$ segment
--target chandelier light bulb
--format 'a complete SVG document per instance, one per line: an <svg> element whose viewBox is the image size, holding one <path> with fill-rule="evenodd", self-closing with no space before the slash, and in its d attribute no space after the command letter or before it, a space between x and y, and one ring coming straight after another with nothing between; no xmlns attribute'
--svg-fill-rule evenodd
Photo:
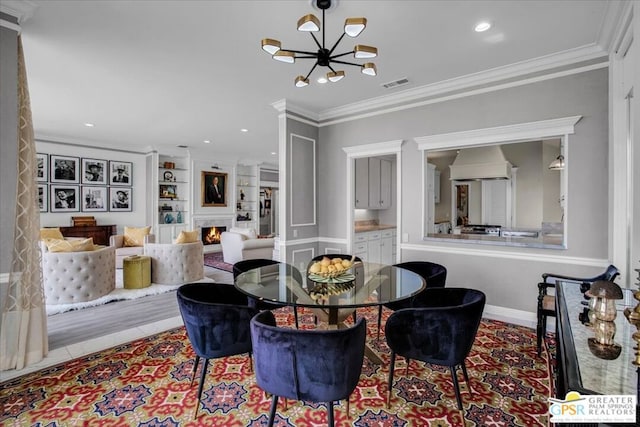
<svg viewBox="0 0 640 427"><path fill-rule="evenodd" d="M266 39L262 39L261 45L263 50L271 55L273 55L278 51L280 50L281 46L281 42L277 40L268 38L264 38Z"/></svg>
<svg viewBox="0 0 640 427"><path fill-rule="evenodd" d="M298 87L304 87L309 85L309 80L304 77L300 75L301 76L296 77L295 82L295 86Z"/></svg>
<svg viewBox="0 0 640 427"><path fill-rule="evenodd" d="M294 53L289 51L279 50L273 55L273 59L274 59L281 62L289 63L293 64L295 61L295 55Z"/></svg>
<svg viewBox="0 0 640 427"><path fill-rule="evenodd" d="M367 20L363 17L356 18L346 18L344 26L344 31L348 36L353 37L357 37L366 27Z"/></svg>
<svg viewBox="0 0 640 427"><path fill-rule="evenodd" d="M332 83L340 81L341 79L345 77L345 75L344 71L338 71L334 72L331 72L327 73L327 79Z"/></svg>
<svg viewBox="0 0 640 427"><path fill-rule="evenodd" d="M377 74L377 69L374 63L366 63L362 65L361 73L371 76L376 76Z"/></svg>
<svg viewBox="0 0 640 427"><path fill-rule="evenodd" d="M317 82L321 84L324 84L328 82L327 78L324 76L320 76L319 78L318 76Z"/></svg>
<svg viewBox="0 0 640 427"><path fill-rule="evenodd" d="M363 45L356 45L354 48L354 57L357 59L367 59L377 57L377 48L375 47Z"/></svg>
<svg viewBox="0 0 640 427"><path fill-rule="evenodd" d="M488 30L491 28L491 24L488 22L479 22L475 27L475 31L478 32L483 32Z"/></svg>
<svg viewBox="0 0 640 427"><path fill-rule="evenodd" d="M311 32L316 32L320 30L320 22L316 16L312 14L309 14L302 17L298 20L297 27L298 31Z"/></svg>

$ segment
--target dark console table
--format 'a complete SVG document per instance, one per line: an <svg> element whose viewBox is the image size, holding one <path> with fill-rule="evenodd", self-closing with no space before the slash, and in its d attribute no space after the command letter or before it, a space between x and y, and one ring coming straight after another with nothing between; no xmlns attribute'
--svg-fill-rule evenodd
<svg viewBox="0 0 640 427"><path fill-rule="evenodd" d="M86 237L84 238L92 237L94 244L108 246L110 236L117 234L117 225L96 225L94 226L76 226L60 227L61 234L66 237Z"/></svg>
<svg viewBox="0 0 640 427"><path fill-rule="evenodd" d="M629 323L623 312L626 306L634 307L637 302L633 297L631 289L623 289L625 298L616 302L617 309L615 342L622 347L620 355L613 360L606 360L596 355L590 350L588 340L595 335L593 328L584 323L586 313L587 301L580 289L580 284L558 281L556 288L557 294L556 301L557 323L556 321L557 357L556 398L563 399L568 391L576 391L583 395L638 395L639 383L637 367L631 363L635 358L633 349L635 345L631 335L638 329ZM618 423L611 426L635 425ZM640 410L636 408L636 415L640 417ZM582 423L582 426L607 424L588 424ZM564 427L571 424L560 424Z"/></svg>

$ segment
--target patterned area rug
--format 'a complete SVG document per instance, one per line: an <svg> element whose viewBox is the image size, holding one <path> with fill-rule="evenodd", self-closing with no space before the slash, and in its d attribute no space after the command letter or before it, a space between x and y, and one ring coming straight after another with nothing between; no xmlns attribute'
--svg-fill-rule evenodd
<svg viewBox="0 0 640 427"><path fill-rule="evenodd" d="M225 271L229 272L233 272L233 265L223 261L223 256L222 252L216 252L214 253L208 253L204 255L204 265Z"/></svg>
<svg viewBox="0 0 640 427"><path fill-rule="evenodd" d="M183 327L172 330L20 377L1 384L0 405L3 409L0 424L8 426L215 426L266 426L271 399L256 386L248 356L242 355L211 361L197 420L193 420L196 402L197 380L190 386L194 354ZM391 409L386 407L389 352L384 340L375 340L376 309L360 309L357 314L366 316L368 324L368 340L384 362L380 367L365 360L360 381L350 400L350 414L346 413L346 401L341 401L335 408L336 426L547 426L550 383L546 352L543 358L536 358L535 333L532 329L490 320L483 320L467 363L472 393L461 377L465 423L457 407L449 370L413 360L407 375L403 358L398 360ZM325 405L289 401L287 411L280 401L275 426L313 426L328 425ZM278 325L293 324L293 315L289 308L275 310ZM302 310L301 322L304 328L313 328L313 317L309 311ZM383 319L391 313L384 309Z"/></svg>

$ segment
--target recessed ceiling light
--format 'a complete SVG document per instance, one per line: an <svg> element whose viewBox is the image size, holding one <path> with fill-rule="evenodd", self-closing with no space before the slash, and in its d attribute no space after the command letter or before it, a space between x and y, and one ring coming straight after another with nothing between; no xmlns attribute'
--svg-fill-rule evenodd
<svg viewBox="0 0 640 427"><path fill-rule="evenodd" d="M475 31L478 32L483 32L488 30L491 28L491 24L488 22L484 21L479 23L475 26Z"/></svg>
<svg viewBox="0 0 640 427"><path fill-rule="evenodd" d="M245 132L245 133L249 131L248 129L244 128L240 129L241 132Z"/></svg>
<svg viewBox="0 0 640 427"><path fill-rule="evenodd" d="M89 127L93 127L96 126L92 123L84 123L84 126Z"/></svg>
<svg viewBox="0 0 640 427"><path fill-rule="evenodd" d="M319 83L322 84L327 83L328 80L327 79L325 76L322 76L317 79L318 84Z"/></svg>
<svg viewBox="0 0 640 427"><path fill-rule="evenodd" d="M206 140L202 141L206 144L208 144L212 142L209 140Z"/></svg>
<svg viewBox="0 0 640 427"><path fill-rule="evenodd" d="M278 153L275 152L271 152L271 155L275 155Z"/></svg>

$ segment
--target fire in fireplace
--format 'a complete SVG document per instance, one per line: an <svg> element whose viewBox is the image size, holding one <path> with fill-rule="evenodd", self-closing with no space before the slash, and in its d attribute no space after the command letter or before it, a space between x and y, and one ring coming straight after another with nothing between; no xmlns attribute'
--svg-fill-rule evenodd
<svg viewBox="0 0 640 427"><path fill-rule="evenodd" d="M220 244L220 237L222 232L226 231L226 227L222 226L214 226L212 227L201 227L201 233L202 241L204 245Z"/></svg>

